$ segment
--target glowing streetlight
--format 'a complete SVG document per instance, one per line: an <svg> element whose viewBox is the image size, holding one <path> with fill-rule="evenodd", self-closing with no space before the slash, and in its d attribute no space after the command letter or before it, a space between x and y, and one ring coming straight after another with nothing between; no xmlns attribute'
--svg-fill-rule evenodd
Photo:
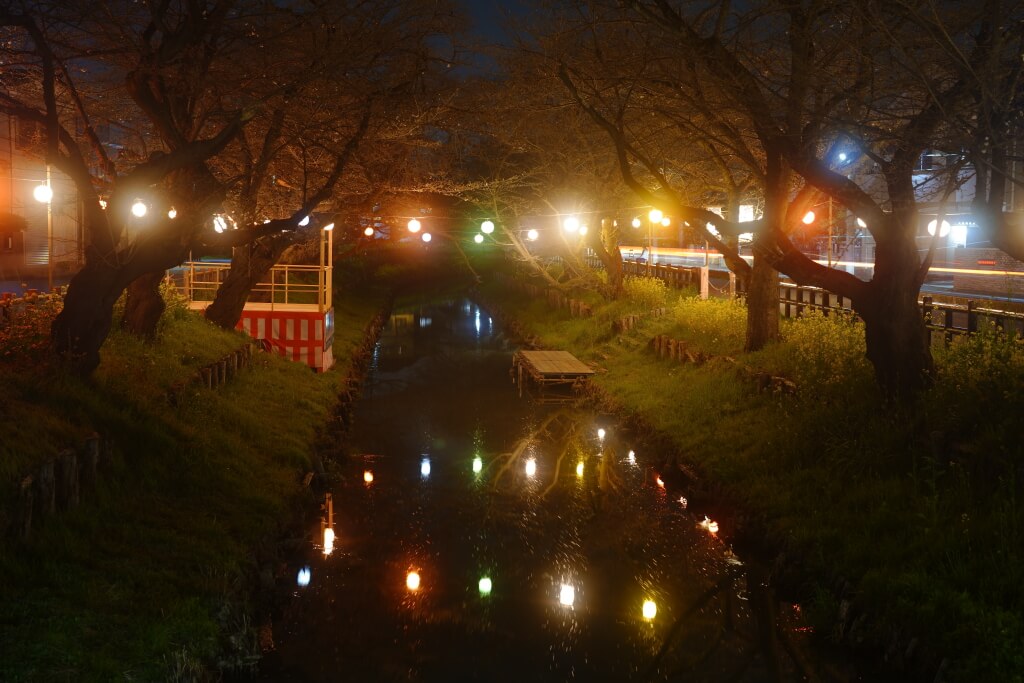
<svg viewBox="0 0 1024 683"><path fill-rule="evenodd" d="M493 222L489 220L484 220L481 225L481 231L485 234L490 234L494 232L495 226Z"/></svg>
<svg viewBox="0 0 1024 683"><path fill-rule="evenodd" d="M428 243L432 240L432 236L431 233L424 233L421 237L421 238L424 243Z"/></svg>
<svg viewBox="0 0 1024 683"><path fill-rule="evenodd" d="M46 179L45 184L38 185L33 191L33 196L37 202L46 203L47 217L47 261L48 291L53 292L53 267L52 263L53 245L53 231L52 208L53 191L51 185L51 172L50 165L46 164Z"/></svg>
<svg viewBox="0 0 1024 683"><path fill-rule="evenodd" d="M816 215L814 211L810 210L802 217L802 222L806 225L810 225L815 221Z"/></svg>
<svg viewBox="0 0 1024 683"><path fill-rule="evenodd" d="M484 240L484 236L483 235L479 233L475 235L473 239L476 244L482 244Z"/></svg>
<svg viewBox="0 0 1024 683"><path fill-rule="evenodd" d="M33 198L38 202L48 204L52 201L53 195L52 189L48 183L46 184L41 184L35 187L33 191Z"/></svg>
<svg viewBox="0 0 1024 683"><path fill-rule="evenodd" d="M136 199L130 208L131 214L138 218L141 218L145 216L148 210L147 205L140 199Z"/></svg>
<svg viewBox="0 0 1024 683"><path fill-rule="evenodd" d="M335 228L335 224L336 223L332 222L328 224L324 226L323 226L322 230L327 231L331 231Z"/></svg>
<svg viewBox="0 0 1024 683"><path fill-rule="evenodd" d="M421 222L414 218L408 221L407 226L409 232L414 234L419 232L421 228Z"/></svg>
<svg viewBox="0 0 1024 683"><path fill-rule="evenodd" d="M565 231L571 233L575 233L579 230L580 224L579 219L574 216L570 216L565 218L563 222L563 227Z"/></svg>
<svg viewBox="0 0 1024 683"><path fill-rule="evenodd" d="M527 238L531 241L536 241L539 237L539 232L535 229L530 229L527 234Z"/></svg>
<svg viewBox="0 0 1024 683"><path fill-rule="evenodd" d="M944 219L939 226L937 220L933 220L928 223L927 227L929 235L935 236L937 226L939 229L939 237L945 237L950 233L951 227L950 223Z"/></svg>

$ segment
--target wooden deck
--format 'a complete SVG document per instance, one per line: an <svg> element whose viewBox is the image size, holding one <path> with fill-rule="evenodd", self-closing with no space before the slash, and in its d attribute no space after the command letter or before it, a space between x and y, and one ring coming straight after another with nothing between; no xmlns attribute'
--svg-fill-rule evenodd
<svg viewBox="0 0 1024 683"><path fill-rule="evenodd" d="M534 399L543 402L564 401L573 399L572 392L559 391L549 392L550 389L575 389L594 374L594 370L568 352L553 350L541 350L537 351L517 351L513 356L513 374L519 387L519 395L522 396L528 380L537 391Z"/></svg>

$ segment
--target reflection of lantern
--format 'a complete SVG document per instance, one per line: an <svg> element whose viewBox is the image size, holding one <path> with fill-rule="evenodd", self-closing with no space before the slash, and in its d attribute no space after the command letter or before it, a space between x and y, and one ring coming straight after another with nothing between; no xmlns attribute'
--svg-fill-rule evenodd
<svg viewBox="0 0 1024 683"><path fill-rule="evenodd" d="M363 474L363 479L366 484L371 484L374 480L374 476L371 470L365 470Z"/></svg>
<svg viewBox="0 0 1024 683"><path fill-rule="evenodd" d="M475 474L479 474L482 470L483 463L481 458L478 456L473 459L472 469Z"/></svg>
<svg viewBox="0 0 1024 683"><path fill-rule="evenodd" d="M429 458L425 458L421 461L420 472L422 477L425 478L429 477L431 470L431 464Z"/></svg>
<svg viewBox="0 0 1024 683"><path fill-rule="evenodd" d="M630 450L627 455L627 459L630 464L635 464L636 460L635 452L632 450Z"/></svg>
<svg viewBox="0 0 1024 683"><path fill-rule="evenodd" d="M576 471L576 473L578 477L583 477L584 473L584 464L582 461L577 464Z"/></svg>
<svg viewBox="0 0 1024 683"><path fill-rule="evenodd" d="M645 619L650 620L654 619L657 613L657 608L656 603L652 600L645 600L642 606L642 614Z"/></svg>
<svg viewBox="0 0 1024 683"><path fill-rule="evenodd" d="M561 605L568 606L572 606L574 602L575 590L573 586L568 584L562 584L559 599Z"/></svg>
<svg viewBox="0 0 1024 683"><path fill-rule="evenodd" d="M606 433L605 429L601 428L600 427L597 431L597 435L600 440L604 440Z"/></svg>
<svg viewBox="0 0 1024 683"><path fill-rule="evenodd" d="M324 529L323 536L323 553L326 557L333 553L334 547L335 533L332 528L329 527Z"/></svg>
<svg viewBox="0 0 1024 683"><path fill-rule="evenodd" d="M665 484L663 480L662 480L660 476L656 476L655 480L657 485L662 488L664 488Z"/></svg>
<svg viewBox="0 0 1024 683"><path fill-rule="evenodd" d="M299 571L297 575L297 586L304 587L309 585L311 578L311 570L309 566L303 566Z"/></svg>
<svg viewBox="0 0 1024 683"><path fill-rule="evenodd" d="M478 585L479 592L482 596L486 596L490 594L492 590L492 580L488 577L485 576L480 579Z"/></svg>
<svg viewBox="0 0 1024 683"><path fill-rule="evenodd" d="M407 575L406 581L406 585L409 590L414 591L418 590L420 586L420 575L415 571L410 571Z"/></svg>
<svg viewBox="0 0 1024 683"><path fill-rule="evenodd" d="M536 460L533 458L531 458L526 461L525 468L525 472L528 477L533 477L536 473Z"/></svg>

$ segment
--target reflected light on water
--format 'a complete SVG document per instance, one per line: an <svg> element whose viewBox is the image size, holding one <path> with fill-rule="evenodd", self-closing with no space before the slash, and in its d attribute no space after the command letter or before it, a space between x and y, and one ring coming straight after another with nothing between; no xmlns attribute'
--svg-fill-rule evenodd
<svg viewBox="0 0 1024 683"><path fill-rule="evenodd" d="M420 575L415 571L411 571L407 574L406 581L406 585L409 590L413 591L417 591L420 587L421 582Z"/></svg>
<svg viewBox="0 0 1024 683"><path fill-rule="evenodd" d="M482 458L478 456L473 459L472 469L475 474L479 474L482 470L483 467Z"/></svg>
<svg viewBox="0 0 1024 683"><path fill-rule="evenodd" d="M301 587L305 587L309 585L311 578L311 570L308 565L303 567L298 571L297 578L297 585Z"/></svg>
<svg viewBox="0 0 1024 683"><path fill-rule="evenodd" d="M525 472L528 477L534 477L537 469L536 458L531 458L526 461L525 466Z"/></svg>
<svg viewBox="0 0 1024 683"><path fill-rule="evenodd" d="M712 534L717 534L719 530L719 526L717 522L709 519L706 515L704 520L700 522L699 526Z"/></svg>
<svg viewBox="0 0 1024 683"><path fill-rule="evenodd" d="M574 586L567 584L562 584L560 591L559 600L561 605L569 607L573 606L575 598L575 590Z"/></svg>
<svg viewBox="0 0 1024 683"><path fill-rule="evenodd" d="M484 576L479 580L478 585L479 593L483 596L487 596L491 593L492 589L492 580L488 577Z"/></svg>
<svg viewBox="0 0 1024 683"><path fill-rule="evenodd" d="M584 475L584 464L582 461L577 464L576 469L576 473L578 477L583 477Z"/></svg>
<svg viewBox="0 0 1024 683"><path fill-rule="evenodd" d="M420 471L421 477L426 478L430 477L431 471L431 464L429 458L423 458L420 465Z"/></svg>
<svg viewBox="0 0 1024 683"><path fill-rule="evenodd" d="M630 450L627 455L627 459L630 464L635 464L636 462L636 458L634 450Z"/></svg>
<svg viewBox="0 0 1024 683"><path fill-rule="evenodd" d="M332 555L334 549L335 533L333 528L328 527L323 530L323 554L326 556Z"/></svg>
<svg viewBox="0 0 1024 683"><path fill-rule="evenodd" d="M682 496L677 500L684 509L688 507L688 501L686 497Z"/></svg>
<svg viewBox="0 0 1024 683"><path fill-rule="evenodd" d="M660 475L656 475L655 480L656 484L661 488L665 488L665 484Z"/></svg>
<svg viewBox="0 0 1024 683"><path fill-rule="evenodd" d="M604 428L599 428L597 431L597 435L600 440L604 439L606 435L606 432Z"/></svg>
<svg viewBox="0 0 1024 683"><path fill-rule="evenodd" d="M371 484L374 480L374 476L371 470L365 470L363 474L363 481L367 484Z"/></svg>
<svg viewBox="0 0 1024 683"><path fill-rule="evenodd" d="M642 608L642 614L644 619L653 620L657 613L657 607L654 601L649 599L644 601Z"/></svg>

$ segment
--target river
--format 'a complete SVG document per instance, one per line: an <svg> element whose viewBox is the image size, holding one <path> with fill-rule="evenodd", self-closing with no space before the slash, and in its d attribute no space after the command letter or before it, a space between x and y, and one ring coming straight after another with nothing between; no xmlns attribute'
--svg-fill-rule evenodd
<svg viewBox="0 0 1024 683"><path fill-rule="evenodd" d="M467 299L451 299L395 311L377 345L368 381L357 407L347 458L338 463L339 478L319 526L312 530L307 554L296 559L288 603L274 623L275 649L265 657L259 678L269 681L731 681L804 680L793 659L779 655L777 632L790 647L807 645L797 608L771 599L715 530L714 522L690 510L683 492L667 493L649 454L610 418L567 405L540 405L519 396L510 376L512 347L488 312ZM757 604L767 604L774 620L755 618Z"/></svg>

